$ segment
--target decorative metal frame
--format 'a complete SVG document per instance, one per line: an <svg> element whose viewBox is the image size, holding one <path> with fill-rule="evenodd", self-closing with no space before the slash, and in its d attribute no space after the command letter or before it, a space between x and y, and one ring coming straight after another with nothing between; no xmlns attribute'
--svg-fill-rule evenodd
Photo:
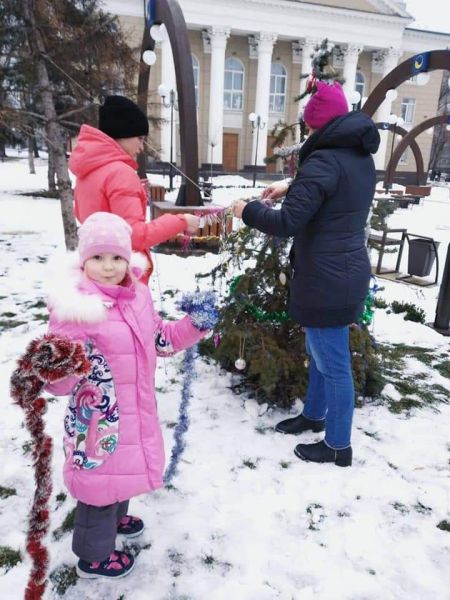
<svg viewBox="0 0 450 600"><path fill-rule="evenodd" d="M371 93L363 106L362 111L372 117L385 99L387 91L396 88L414 75L423 72L428 72L436 70L450 70L450 50L435 50L415 55L400 64L384 77ZM412 130L404 137L396 148L390 160L385 172L385 178L384 183L385 187L390 186L395 175L395 170L402 154L410 144L416 159L418 186L422 182L423 174L423 159L421 155L419 160L412 144L416 136L424 130L431 126L431 124L425 125L423 123ZM442 116L425 121L428 123L434 119L442 118ZM400 127L396 129L400 132Z"/></svg>
<svg viewBox="0 0 450 600"><path fill-rule="evenodd" d="M419 146L415 140L412 140L409 144L413 152L416 164L416 185L421 185L423 181L425 173L424 172L424 167L423 156ZM379 129L393 132L395 127L395 133L401 135L403 138L408 135L408 131L400 126L382 122L379 122L375 124L378 130ZM386 169L386 174L384 184L386 185L389 180L389 185L393 182L386 178L390 172L391 160L390 160ZM395 168L392 178L392 180L395 173Z"/></svg>
<svg viewBox="0 0 450 600"><path fill-rule="evenodd" d="M426 120L415 127L409 132L403 138L396 147L386 168L384 183L384 187L390 187L393 181L396 169L402 155L409 146L413 148L416 143L415 138L427 129L439 124L449 123L450 115L444 114ZM421 185L422 180L419 179L419 169L418 171L418 185ZM423 158L422 161L422 178L424 174L423 171Z"/></svg>
<svg viewBox="0 0 450 600"><path fill-rule="evenodd" d="M401 63L383 78L370 94L361 111L372 117L385 99L386 93L389 89L394 89L415 75L421 72L427 72L437 70L450 70L450 50L436 50L413 56Z"/></svg>
<svg viewBox="0 0 450 600"><path fill-rule="evenodd" d="M150 26L164 24L167 30L172 50L175 69L179 111L180 133L181 170L184 176L175 205L184 206L198 206L203 204L198 184L198 149L197 116L194 79L192 65L191 51L186 24L182 11L177 0L144 0L145 24L141 48L141 56L138 83L138 105L147 114L148 92L151 67L143 62L142 55L146 50L154 50L155 42L150 35ZM145 155L139 161L139 173L141 177L145 177Z"/></svg>

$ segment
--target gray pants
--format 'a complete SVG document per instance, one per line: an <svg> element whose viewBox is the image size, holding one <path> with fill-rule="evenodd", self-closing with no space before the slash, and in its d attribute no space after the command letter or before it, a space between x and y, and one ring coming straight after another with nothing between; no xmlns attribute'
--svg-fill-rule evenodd
<svg viewBox="0 0 450 600"><path fill-rule="evenodd" d="M115 548L115 541L117 533L117 527L120 520L127 514L129 502L129 500L102 507L88 505L78 501L76 508L72 546L72 550L79 558L88 562L100 562L108 558Z"/></svg>

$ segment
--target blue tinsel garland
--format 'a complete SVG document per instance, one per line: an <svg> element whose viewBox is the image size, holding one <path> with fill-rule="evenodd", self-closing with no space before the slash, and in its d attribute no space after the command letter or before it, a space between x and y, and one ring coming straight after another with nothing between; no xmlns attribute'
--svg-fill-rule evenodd
<svg viewBox="0 0 450 600"><path fill-rule="evenodd" d="M177 307L181 310L189 314L195 327L201 331L204 331L213 328L217 322L219 317L219 312L216 306L216 296L214 292L210 291L203 292L197 291L196 292L184 294L180 302L177 303Z"/></svg>
<svg viewBox="0 0 450 600"><path fill-rule="evenodd" d="M196 346L186 349L183 365L183 371L184 375L181 395L182 398L179 410L179 419L174 431L174 445L172 449L170 461L164 475L164 483L168 484L175 475L180 458L185 449L186 443L184 439L184 434L188 431L189 423L188 408L191 397L191 384L196 375L194 360L196 356Z"/></svg>
<svg viewBox="0 0 450 600"><path fill-rule="evenodd" d="M191 389L192 381L196 376L195 363L195 359L197 355L197 346L186 349L183 365L183 381L181 394L182 398L179 410L179 419L174 431L174 443L169 464L164 475L164 483L168 484L176 473L178 464L182 454L187 446L183 435L187 432L189 425L188 409L191 397ZM219 312L215 305L216 301L216 295L212 292L198 292L185 294L177 305L180 309L189 314L195 327L202 331L213 328L217 321L219 316Z"/></svg>

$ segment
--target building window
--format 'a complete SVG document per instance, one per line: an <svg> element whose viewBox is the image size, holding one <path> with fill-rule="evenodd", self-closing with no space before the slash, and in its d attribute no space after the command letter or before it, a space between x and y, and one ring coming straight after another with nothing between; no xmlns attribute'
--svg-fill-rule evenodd
<svg viewBox="0 0 450 600"><path fill-rule="evenodd" d="M232 110L243 111L243 106L244 73L244 67L240 60L233 58L228 58L225 62L224 95L224 108L227 110Z"/></svg>
<svg viewBox="0 0 450 600"><path fill-rule="evenodd" d="M285 68L280 62L272 63L271 72L270 89L269 112L276 113L285 113L286 91L286 87L287 73Z"/></svg>
<svg viewBox="0 0 450 600"><path fill-rule="evenodd" d="M404 119L405 125L412 125L414 120L415 104L415 98L403 98L401 108L401 117Z"/></svg>
<svg viewBox="0 0 450 600"><path fill-rule="evenodd" d="M417 85L417 75L415 75L409 78L409 79L405 81L406 84L410 84Z"/></svg>
<svg viewBox="0 0 450 600"><path fill-rule="evenodd" d="M360 95L361 100L360 101L357 108L360 109L361 107L362 98L365 97L365 78L362 72L357 70L355 80L355 89Z"/></svg>
<svg viewBox="0 0 450 600"><path fill-rule="evenodd" d="M200 73L199 62L195 55L193 54L192 53L192 58L193 74L194 78L195 96L196 107L198 108L199 102L199 75Z"/></svg>

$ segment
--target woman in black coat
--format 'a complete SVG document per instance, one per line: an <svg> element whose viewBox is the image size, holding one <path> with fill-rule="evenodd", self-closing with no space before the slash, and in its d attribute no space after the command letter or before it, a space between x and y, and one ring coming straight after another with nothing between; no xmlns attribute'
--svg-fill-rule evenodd
<svg viewBox="0 0 450 600"><path fill-rule="evenodd" d="M317 462L333 462L340 466L350 466L352 461L351 430L354 402L354 392L349 345L349 325L357 320L362 312L369 285L371 270L365 242L365 228L375 188L375 168L372 156L378 149L380 138L373 121L361 111L348 113L347 102L339 84L330 85L319 82L315 93L305 108L305 121L311 133L300 152L298 172L290 187L279 183L268 188L263 196L273 198L287 194L280 210L273 209L260 202L235 202L234 215L243 218L246 225L279 237L294 237L291 255L294 273L290 286L289 313L294 320L305 328L307 351L310 357L309 383L301 416L280 422L277 426L279 432L298 434L308 430L325 432L325 439L317 444L298 444L294 452L300 458Z"/></svg>

